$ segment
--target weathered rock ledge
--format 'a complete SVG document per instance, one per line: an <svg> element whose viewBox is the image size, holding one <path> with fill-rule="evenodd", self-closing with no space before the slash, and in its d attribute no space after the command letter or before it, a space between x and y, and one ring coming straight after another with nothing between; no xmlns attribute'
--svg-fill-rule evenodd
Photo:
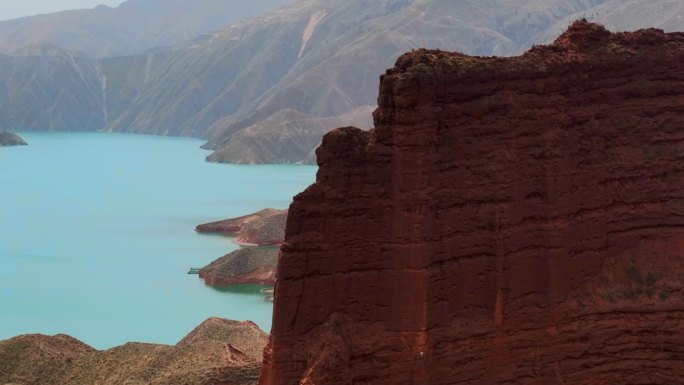
<svg viewBox="0 0 684 385"><path fill-rule="evenodd" d="M650 30L612 34L599 25L576 21L553 45L535 47L522 56L510 58L481 58L424 49L406 54L382 77L374 128L368 133L352 128L338 129L326 135L317 153L320 167L316 183L296 197L290 209L278 270L274 323L259 384L338 384L677 384L684 376L684 102L684 34Z"/></svg>
<svg viewBox="0 0 684 385"><path fill-rule="evenodd" d="M251 322L242 322L211 318L198 327L175 346L135 343L130 343L104 351L98 351L71 337L64 335L49 336L41 335L24 335L0 342L0 384L10 383L26 385L63 385L86 384L114 385L125 384L136 385L167 384L210 385L251 385L257 383L261 362L262 352L268 336Z"/></svg>
<svg viewBox="0 0 684 385"><path fill-rule="evenodd" d="M215 233L227 235L236 236L239 243L247 245L263 246L276 245L281 244L284 238L284 234L287 215L287 210L265 209L256 213L230 219L199 225L196 227L196 231L202 233Z"/></svg>
<svg viewBox="0 0 684 385"><path fill-rule="evenodd" d="M16 146L27 145L27 143L20 137L16 134L11 132L0 130L0 146Z"/></svg>

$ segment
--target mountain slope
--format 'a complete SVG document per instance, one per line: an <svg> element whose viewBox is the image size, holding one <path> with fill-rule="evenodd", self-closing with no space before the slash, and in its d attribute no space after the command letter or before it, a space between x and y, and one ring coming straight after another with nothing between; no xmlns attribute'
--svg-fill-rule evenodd
<svg viewBox="0 0 684 385"><path fill-rule="evenodd" d="M119 6L112 8L102 5L92 9L74 10L22 18L0 22L0 52L10 53L25 46L47 44L54 44L68 49L80 51L90 56L99 57L125 55L148 50L155 47L175 45L211 31L223 28L241 19L259 16L285 4L291 0L261 0L257 1L235 0L128 0Z"/></svg>
<svg viewBox="0 0 684 385"><path fill-rule="evenodd" d="M502 7L492 0L485 4L473 1L452 2L444 0L386 0L373 2L302 0L262 18L239 23L210 37L165 53L161 61L152 53L144 63L155 62L152 78L140 92L132 93L133 107L107 124L107 130L202 136L211 139L208 147L221 150L209 158L213 161L250 162L303 162L319 142L320 136L309 142L298 141L290 151L278 151L272 145L259 147L265 137L246 134L243 129L257 125L274 127L275 118L265 121L279 111L296 111L316 117L334 117L364 106L375 104L374 95L377 88L377 76L404 51L421 46L458 49L469 53L490 54L509 54L523 48L530 37L547 29L557 20L594 4L583 0L547 2L542 9L549 14L542 21L515 18L519 7L534 2L521 0ZM235 145L247 138L254 139L241 152L246 156L236 155ZM495 30L510 19L506 31ZM474 23L461 20L479 20Z"/></svg>
<svg viewBox="0 0 684 385"><path fill-rule="evenodd" d="M99 351L71 337L64 335L49 336L39 335L24 335L0 342L0 383L29 385L116 384L142 385L157 384L185 384L189 385L226 384L244 385L256 383L267 335L251 322L241 322L215 318L209 318L174 346L140 343L130 343L104 351Z"/></svg>
<svg viewBox="0 0 684 385"><path fill-rule="evenodd" d="M323 135L332 128L347 125L368 128L372 126L372 115L373 106L363 106L341 116L322 118L316 117L289 109L279 110L269 117L237 132L227 138L222 147L207 158L210 161L220 161L232 163L315 163L315 155L313 150L318 146Z"/></svg>
<svg viewBox="0 0 684 385"><path fill-rule="evenodd" d="M261 121L282 109L292 109L316 116L334 116L364 105L374 104L377 85L377 75L390 66L401 53L420 47L455 50L474 55L508 55L520 53L534 44L551 41L574 19L585 17L596 20L606 20L614 30L659 25L671 30L684 28L680 3L665 0L657 2L625 1L582 0L570 1L539 1L521 0L502 2L498 1L390 0L374 2L372 8L362 1L326 2L315 1L301 2L299 8L291 7L287 9L308 20L307 27L314 25L310 34L303 33L299 43L301 54L285 76L265 94L210 127L211 146L219 150L209 160L236 162L234 145L236 133ZM657 9L650 18L638 18L638 10ZM657 19L664 15L671 15L665 19Z"/></svg>
<svg viewBox="0 0 684 385"><path fill-rule="evenodd" d="M671 30L684 29L684 13L680 2L669 0L458 0L380 0L369 2L358 0L300 0L260 18L240 21L227 28L170 48L138 55L93 60L68 50L47 57L30 52L50 49L23 50L21 58L1 56L0 63L22 61L22 66L4 64L5 75L19 70L19 76L0 75L0 85L7 91L0 94L0 115L9 129L92 129L166 135L203 137L209 140L207 148L218 150L208 159L219 162L257 163L312 162L312 150L319 144L321 134L328 129L353 123L366 126L372 117L366 115L360 124L350 120L360 118L355 111L375 105L379 74L392 65L401 53L420 47L455 50L474 55L510 55L519 53L534 44L551 41L573 20L581 17L605 23L613 30L658 26ZM48 61L60 68L58 77L46 75ZM131 0L128 4L147 4L142 0Z"/></svg>
<svg viewBox="0 0 684 385"><path fill-rule="evenodd" d="M34 47L15 56L0 55L0 91L0 113L8 129L15 130L69 130L80 131L100 129L104 124L104 100L101 68L98 61L54 46Z"/></svg>

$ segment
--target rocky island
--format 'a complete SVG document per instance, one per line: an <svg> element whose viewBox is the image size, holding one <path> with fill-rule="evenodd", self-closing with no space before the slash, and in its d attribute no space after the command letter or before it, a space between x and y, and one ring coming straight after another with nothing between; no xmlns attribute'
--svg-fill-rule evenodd
<svg viewBox="0 0 684 385"><path fill-rule="evenodd" d="M93 384L110 385L128 384L133 385L167 384L216 385L230 384L239 385L251 385L257 383L263 351L268 336L251 322L239 322L216 318L211 318L195 329L175 346L137 343L130 343L104 351L99 351L71 337L64 335L49 336L41 335L24 335L0 342L0 384L51 385Z"/></svg>
<svg viewBox="0 0 684 385"><path fill-rule="evenodd" d="M404 55L382 76L374 127L369 133L352 127L339 128L326 135L316 157L320 167L315 184L296 197L291 205L278 270L274 322L260 381L260 385L337 384L674 384L684 378L684 41L684 34L653 29L613 34L601 26L579 20L551 45L535 47L519 57L487 58L421 49Z"/></svg>
<svg viewBox="0 0 684 385"><path fill-rule="evenodd" d="M0 147L5 146L14 146L27 145L27 143L20 137L16 134L8 131L0 130Z"/></svg>

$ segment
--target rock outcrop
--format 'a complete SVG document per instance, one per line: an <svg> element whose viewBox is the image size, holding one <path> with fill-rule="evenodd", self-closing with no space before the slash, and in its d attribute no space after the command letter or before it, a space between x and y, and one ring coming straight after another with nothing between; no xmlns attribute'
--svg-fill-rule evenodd
<svg viewBox="0 0 684 385"><path fill-rule="evenodd" d="M676 384L684 375L684 34L651 30L612 34L599 25L577 22L550 46L536 46L519 58L486 58L423 50L407 53L382 78L373 131L342 127L326 135L317 153L320 167L316 183L295 198L291 206L278 271L274 322L260 385L290 384Z"/></svg>
<svg viewBox="0 0 684 385"><path fill-rule="evenodd" d="M279 245L283 240L288 210L278 210L269 208L260 211L256 213L234 218L200 225L196 227L196 231L202 233L215 233L227 235L236 236L238 242L242 244L260 246Z"/></svg>
<svg viewBox="0 0 684 385"><path fill-rule="evenodd" d="M98 351L69 336L24 335L0 342L0 384L11 383L26 385L62 385L85 384L117 385L122 384L141 385L160 384L217 385L249 385L257 383L261 362L262 352L268 336L251 322L241 322L211 318L198 327L175 346L135 343L131 343L104 351Z"/></svg>
<svg viewBox="0 0 684 385"><path fill-rule="evenodd" d="M241 248L216 260L199 271L199 277L205 280L205 283L212 286L222 286L238 284L253 284L269 286L275 285L276 279L276 272L279 252L278 248L261 249L259 248Z"/></svg>
<svg viewBox="0 0 684 385"><path fill-rule="evenodd" d="M22 138L15 134L11 132L0 130L0 146L9 146L28 145Z"/></svg>

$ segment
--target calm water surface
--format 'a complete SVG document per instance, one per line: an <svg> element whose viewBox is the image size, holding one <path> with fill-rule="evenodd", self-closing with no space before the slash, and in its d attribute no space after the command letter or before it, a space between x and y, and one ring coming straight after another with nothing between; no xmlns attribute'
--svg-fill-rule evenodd
<svg viewBox="0 0 684 385"><path fill-rule="evenodd" d="M22 133L29 147L0 148L0 339L28 333L69 334L99 349L109 348L129 341L137 341L173 344L207 318L213 316L254 321L266 331L270 330L272 305L263 301L256 286L239 287L228 290L213 290L195 276L186 274L189 267L200 267L238 247L229 238L195 234L196 224L247 214L267 207L286 208L294 195L314 181L316 168L308 166L246 166L210 164L203 161L207 153L197 147L203 143L197 140L118 134L88 133Z"/></svg>

